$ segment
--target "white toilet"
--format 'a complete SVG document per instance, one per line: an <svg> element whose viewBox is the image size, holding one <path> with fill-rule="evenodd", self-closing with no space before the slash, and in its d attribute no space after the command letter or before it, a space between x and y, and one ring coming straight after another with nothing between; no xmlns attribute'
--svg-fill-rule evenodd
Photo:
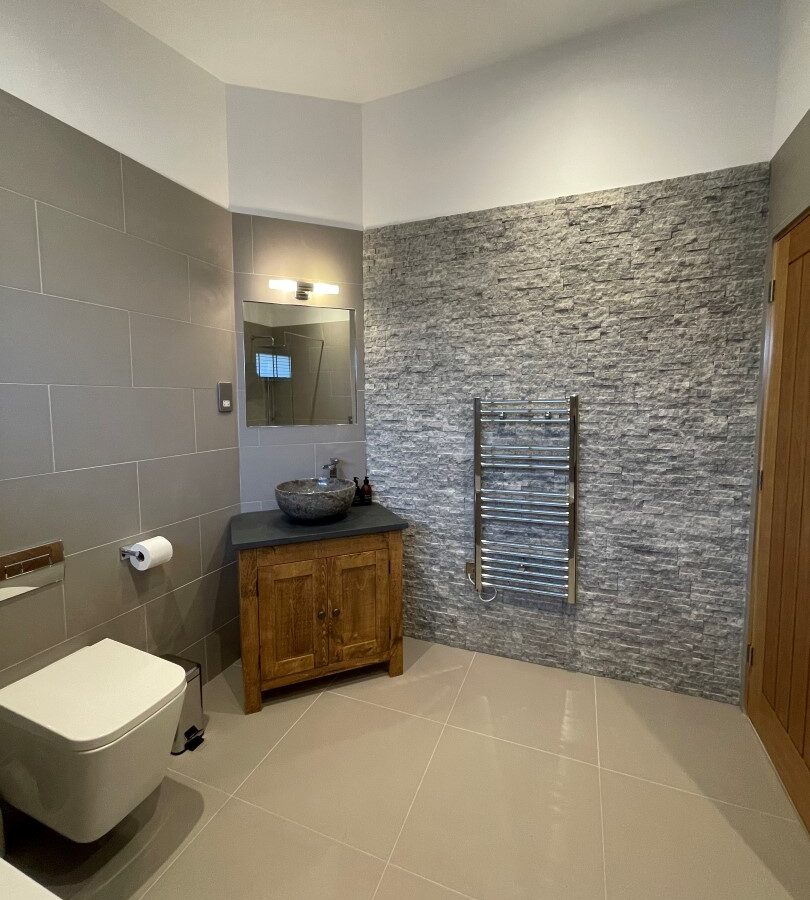
<svg viewBox="0 0 810 900"><path fill-rule="evenodd" d="M0 798L72 840L84 843L96 840L120 822L163 781L187 686L183 667L106 638L95 645L80 650L0 690Z"/></svg>

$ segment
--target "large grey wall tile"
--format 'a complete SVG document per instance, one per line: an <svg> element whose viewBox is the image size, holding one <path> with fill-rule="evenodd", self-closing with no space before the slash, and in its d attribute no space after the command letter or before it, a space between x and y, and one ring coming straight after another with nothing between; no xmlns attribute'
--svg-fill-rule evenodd
<svg viewBox="0 0 810 900"><path fill-rule="evenodd" d="M202 564L202 572L210 572L236 561L236 554L230 542L230 519L241 512L256 511L250 504L236 505L200 516L200 529Z"/></svg>
<svg viewBox="0 0 810 900"><path fill-rule="evenodd" d="M216 389L194 389L197 444L197 449L201 451L236 447L238 443L237 412L233 409L227 413L220 412L218 408Z"/></svg>
<svg viewBox="0 0 810 900"><path fill-rule="evenodd" d="M0 331L0 381L6 382L129 385L131 380L128 314L123 311L109 309L70 300L56 299L0 287L0 305L4 323Z"/></svg>
<svg viewBox="0 0 810 900"><path fill-rule="evenodd" d="M134 383L141 386L214 388L218 381L232 381L234 377L234 346L232 333L202 326L132 314L132 347Z"/></svg>
<svg viewBox="0 0 810 900"><path fill-rule="evenodd" d="M48 394L47 386L37 386L6 384L0 386L0 479L38 474L53 471L53 464Z"/></svg>
<svg viewBox="0 0 810 900"><path fill-rule="evenodd" d="M0 670L0 687L4 687L86 646L90 646L105 638L109 638L143 650L146 649L145 607L142 606L79 635L54 645L19 663L4 669Z"/></svg>
<svg viewBox="0 0 810 900"><path fill-rule="evenodd" d="M192 258L189 260L191 319L194 323L230 330L234 330L234 276L230 270L211 265Z"/></svg>
<svg viewBox="0 0 810 900"><path fill-rule="evenodd" d="M65 592L67 632L71 636L85 631L122 614L135 607L193 581L201 575L199 525L196 518L160 529L133 535L68 557L66 561ZM168 563L147 571L138 571L127 561L120 558L120 547L151 537L160 534L172 543L173 557Z"/></svg>
<svg viewBox="0 0 810 900"><path fill-rule="evenodd" d="M366 444L363 440L358 442L323 443L315 444L316 470L320 471L324 465L329 463L332 458L336 458L340 460L338 468L341 477L351 479L356 476L362 481L367 473L366 450Z"/></svg>
<svg viewBox="0 0 810 900"><path fill-rule="evenodd" d="M70 469L193 452L195 447L193 402L191 390L151 388L73 386L53 386L51 390L55 459L57 469Z"/></svg>
<svg viewBox="0 0 810 900"><path fill-rule="evenodd" d="M206 650L207 674L208 679L214 678L240 658L241 653L240 640L240 628L239 619L238 617L205 637Z"/></svg>
<svg viewBox="0 0 810 900"><path fill-rule="evenodd" d="M34 476L0 482L0 508L5 512L0 518L0 552L9 552L60 539L64 541L65 553L74 553L138 531L138 502L136 468L135 464L120 465Z"/></svg>
<svg viewBox="0 0 810 900"><path fill-rule="evenodd" d="M0 93L0 186L47 202L95 220L120 228L123 224L120 158L117 152L37 109L4 92Z"/></svg>
<svg viewBox="0 0 810 900"><path fill-rule="evenodd" d="M163 524L177 521L236 504L239 500L239 467L238 450L232 449L155 460L139 463L139 471L142 521L144 529L158 528Z"/></svg>
<svg viewBox="0 0 810 900"><path fill-rule="evenodd" d="M362 283L362 231L256 216L253 219L253 272L313 281Z"/></svg>
<svg viewBox="0 0 810 900"><path fill-rule="evenodd" d="M232 221L234 272L253 273L253 244L251 215L233 213Z"/></svg>
<svg viewBox="0 0 810 900"><path fill-rule="evenodd" d="M124 193L126 208L126 227L128 232L188 254L224 268L232 268L231 214L227 210L128 158L123 157Z"/></svg>
<svg viewBox="0 0 810 900"><path fill-rule="evenodd" d="M34 202L29 199L0 189L0 285L39 291L40 287L39 264Z"/></svg>
<svg viewBox="0 0 810 900"><path fill-rule="evenodd" d="M160 653L178 653L200 640L213 631L231 621L238 613L237 566L233 565L203 577L197 581L167 594L147 604L146 608L149 650Z"/></svg>
<svg viewBox="0 0 810 900"><path fill-rule="evenodd" d="M44 292L57 295L167 317L189 320L189 289L187 256L51 207L40 205L38 211Z"/></svg>
<svg viewBox="0 0 810 900"><path fill-rule="evenodd" d="M41 651L65 638L65 632L62 583L57 583L34 592L18 596L0 603L0 669L8 667Z"/></svg>
<svg viewBox="0 0 810 900"><path fill-rule="evenodd" d="M313 444L291 444L274 446L244 447L240 449L240 459L242 490L242 500L246 502L255 501L270 502L275 505L274 486L282 481L299 478L311 478L315 476L315 456Z"/></svg>
<svg viewBox="0 0 810 900"><path fill-rule="evenodd" d="M206 684L209 679L206 654L206 640L202 639L189 646L176 651L174 654L188 660L199 663L201 683Z"/></svg>

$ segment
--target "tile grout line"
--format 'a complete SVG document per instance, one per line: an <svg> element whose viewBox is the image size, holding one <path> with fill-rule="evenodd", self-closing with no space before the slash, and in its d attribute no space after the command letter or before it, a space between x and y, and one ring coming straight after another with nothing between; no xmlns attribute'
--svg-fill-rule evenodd
<svg viewBox="0 0 810 900"><path fill-rule="evenodd" d="M235 272L231 268L176 248L172 246L124 230L124 229L90 217L31 195L3 186L0 190L31 201L109 230L121 234L125 234L133 239L180 256L185 256L226 272ZM355 284L355 282L340 282L348 284Z"/></svg>
<svg viewBox="0 0 810 900"><path fill-rule="evenodd" d="M491 739L514 746L578 763L595 768L599 768L597 764L580 758L559 753L542 748L504 738L499 736L477 731L463 726L447 723L414 713L409 712L372 701L341 693L339 689L324 688L324 692L360 703L398 713L435 724L446 724L447 728Z"/></svg>
<svg viewBox="0 0 810 900"><path fill-rule="evenodd" d="M283 821L298 828L302 828L310 832L353 851L358 852L380 862L385 862L385 859L359 847L353 845L332 836L324 833L310 826L301 823L240 797L232 796L230 799L248 806L261 812Z"/></svg>
<svg viewBox="0 0 810 900"><path fill-rule="evenodd" d="M47 648L0 669L0 675L17 666L21 665L34 659L38 656L53 650L66 642L74 640L132 613L139 609L145 610L148 605L169 595L174 591L180 590L202 580L210 575L216 574L236 564L232 562L206 573L181 585L173 587L168 591L129 609L105 621L92 626L74 635L70 635ZM239 619L238 614L206 634L213 633Z"/></svg>
<svg viewBox="0 0 810 900"><path fill-rule="evenodd" d="M432 884L440 887L466 900L479 900L471 895L461 892L442 883L429 878L416 872L414 872L400 865L391 863L390 867L401 871Z"/></svg>
<svg viewBox="0 0 810 900"><path fill-rule="evenodd" d="M598 704L597 693L597 685L596 676L592 676L593 680L595 724L595 728L597 759L597 769L600 815L603 881L603 893L606 900L607 896L606 855L605 838L604 805L603 799L601 757L599 735Z"/></svg>
<svg viewBox="0 0 810 900"><path fill-rule="evenodd" d="M235 503L202 513L171 522L162 524L154 529L148 529L147 531L163 529L190 522L194 519L201 519L202 517L227 510L234 509L242 504L240 503ZM70 553L66 554L66 559L107 547L118 542L118 541L137 536L140 532L132 534L125 535L116 540L107 542ZM235 559L231 563L227 563L226 566L235 563ZM127 466L132 463L126 463Z"/></svg>
<svg viewBox="0 0 810 900"><path fill-rule="evenodd" d="M474 651L451 707L446 717L417 787L389 855L371 899L375 900L387 871L418 795L448 724L475 660L478 653Z"/></svg>
<svg viewBox="0 0 810 900"><path fill-rule="evenodd" d="M232 799L236 794L269 756L313 706L322 695L323 691L319 691L312 701L270 748L266 753L230 795Z"/></svg>
<svg viewBox="0 0 810 900"><path fill-rule="evenodd" d="M0 483L15 481L40 477L44 475L62 474L76 472L90 471L118 466L127 466L145 462L153 462L194 456L200 454L207 454L225 452L229 452L240 449L238 445L233 446L206 450L194 451L166 456L141 459L133 459L90 466L62 469L52 472L46 472L0 479ZM132 389L129 385L121 389ZM40 386L38 385L25 385L29 386Z"/></svg>
<svg viewBox="0 0 810 900"><path fill-rule="evenodd" d="M81 304L92 307L126 313L159 320L172 322L182 325L208 329L226 334L235 334L240 335L244 332L229 328L197 322L140 310L134 310L128 307L110 305L93 300L89 300L55 293L34 290L13 285L8 285L0 282L0 287L20 293L30 294L37 297Z"/></svg>
<svg viewBox="0 0 810 900"><path fill-rule="evenodd" d="M199 831L186 845L178 855L149 887L142 897L147 896L159 882L174 866L210 825L213 820L225 809L229 801L246 802L235 796L235 795L256 770L310 709L322 694L318 693L312 701L274 744L267 753L228 797L228 798ZM253 806L255 804L247 804Z"/></svg>
<svg viewBox="0 0 810 900"><path fill-rule="evenodd" d="M711 803L717 803L748 812L757 814L792 824L798 824L796 819L737 803L731 801L668 784L606 767L602 767L601 771L628 778L661 788L695 797Z"/></svg>

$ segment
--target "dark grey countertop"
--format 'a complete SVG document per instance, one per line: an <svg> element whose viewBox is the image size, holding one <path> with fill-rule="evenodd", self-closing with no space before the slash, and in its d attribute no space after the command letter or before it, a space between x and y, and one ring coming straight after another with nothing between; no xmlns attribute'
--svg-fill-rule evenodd
<svg viewBox="0 0 810 900"><path fill-rule="evenodd" d="M230 524L231 543L236 550L296 543L407 529L408 522L376 502L368 506L352 506L345 517L336 521L305 524L292 522L279 510L245 513L234 516Z"/></svg>

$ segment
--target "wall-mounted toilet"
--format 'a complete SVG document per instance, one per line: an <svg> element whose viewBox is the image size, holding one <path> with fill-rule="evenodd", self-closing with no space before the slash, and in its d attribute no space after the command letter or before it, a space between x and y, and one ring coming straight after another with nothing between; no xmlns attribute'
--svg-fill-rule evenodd
<svg viewBox="0 0 810 900"><path fill-rule="evenodd" d="M183 667L107 638L94 645L82 649L0 690L0 798L71 839L82 843L94 841L116 825L161 784L168 763L187 683Z"/></svg>

